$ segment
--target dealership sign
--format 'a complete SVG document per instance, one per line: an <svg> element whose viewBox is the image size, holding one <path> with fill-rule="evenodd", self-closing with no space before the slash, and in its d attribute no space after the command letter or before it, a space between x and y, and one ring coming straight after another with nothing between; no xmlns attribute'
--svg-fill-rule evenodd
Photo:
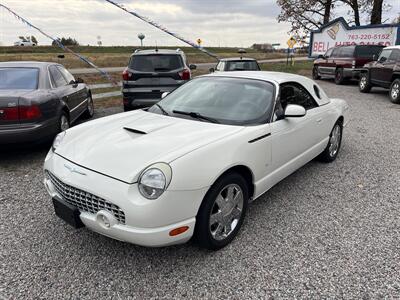
<svg viewBox="0 0 400 300"><path fill-rule="evenodd" d="M343 45L381 45L388 46L400 44L400 25L398 24L394 25L390 24L362 26L356 26L350 27L343 18L339 18L325 25L319 30L311 32L309 57L315 57L325 53L330 48Z"/></svg>

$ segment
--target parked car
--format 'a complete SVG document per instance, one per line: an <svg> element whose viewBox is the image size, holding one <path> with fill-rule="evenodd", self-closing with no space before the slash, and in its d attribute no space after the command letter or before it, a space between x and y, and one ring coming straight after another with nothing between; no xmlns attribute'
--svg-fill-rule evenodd
<svg viewBox="0 0 400 300"><path fill-rule="evenodd" d="M215 68L211 68L209 69L210 73L216 72L233 71L260 71L261 69L256 59L250 58L244 58L238 57L240 58L227 58L221 59L218 63Z"/></svg>
<svg viewBox="0 0 400 300"><path fill-rule="evenodd" d="M16 42L15 41L14 46L37 46L37 44L31 41L23 41L21 40Z"/></svg>
<svg viewBox="0 0 400 300"><path fill-rule="evenodd" d="M91 92L81 79L76 80L62 65L43 62L2 62L0 66L0 144L10 144L26 142L39 142L53 138L58 133L65 130L82 115L89 118L95 114Z"/></svg>
<svg viewBox="0 0 400 300"><path fill-rule="evenodd" d="M188 66L186 57L183 51L179 49L175 50L157 49L153 50L137 50L131 57L128 66L124 71L122 75L123 79L123 85L122 89L123 97L124 110L127 111L134 109L148 107L158 102L161 98L163 93L170 92L190 80L192 76L191 70L197 69L195 65Z"/></svg>
<svg viewBox="0 0 400 300"><path fill-rule="evenodd" d="M349 119L348 106L344 100L330 99L314 81L302 76L283 73L258 72L220 72L196 78L176 90L146 111L142 110L107 117L68 130L58 135L44 162L45 175L44 184L53 201L56 214L74 227L85 226L94 231L112 238L145 246L163 246L186 242L194 235L201 246L210 249L219 249L233 240L242 225L249 202L258 198L274 185L308 162L316 157L326 162L335 161L340 149L343 129Z"/></svg>
<svg viewBox="0 0 400 300"><path fill-rule="evenodd" d="M377 60L378 61L371 62L365 65L361 72L359 84L359 88L361 92L366 93L370 92L371 88L375 86L391 89L389 92L390 100L394 103L400 104L400 45L397 46L392 46L384 48Z"/></svg>
<svg viewBox="0 0 400 300"><path fill-rule="evenodd" d="M371 61L380 54L384 46L378 45L356 45L354 46L340 46L329 49L326 53L314 61L314 66L312 75L314 80L318 80L322 77L334 78L336 84L342 84L349 79L359 79L360 71L365 64Z"/></svg>

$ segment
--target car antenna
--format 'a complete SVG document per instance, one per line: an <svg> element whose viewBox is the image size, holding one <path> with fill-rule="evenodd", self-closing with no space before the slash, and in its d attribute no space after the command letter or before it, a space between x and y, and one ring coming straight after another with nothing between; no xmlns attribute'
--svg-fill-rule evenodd
<svg viewBox="0 0 400 300"><path fill-rule="evenodd" d="M244 49L239 49L238 52L240 54L240 58L242 61L243 57L243 54L247 53L246 52L246 50Z"/></svg>

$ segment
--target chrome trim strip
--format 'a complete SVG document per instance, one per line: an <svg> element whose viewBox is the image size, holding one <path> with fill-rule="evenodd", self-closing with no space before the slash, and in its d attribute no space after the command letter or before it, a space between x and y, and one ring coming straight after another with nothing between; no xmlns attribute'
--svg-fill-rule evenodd
<svg viewBox="0 0 400 300"><path fill-rule="evenodd" d="M76 110L76 109L80 107L84 104L87 103L89 98L86 98L84 101L77 106L71 110L69 111L72 112Z"/></svg>

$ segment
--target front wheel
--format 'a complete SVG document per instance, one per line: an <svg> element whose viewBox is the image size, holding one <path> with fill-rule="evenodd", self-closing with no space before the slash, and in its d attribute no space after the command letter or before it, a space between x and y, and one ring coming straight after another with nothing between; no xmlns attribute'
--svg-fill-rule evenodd
<svg viewBox="0 0 400 300"><path fill-rule="evenodd" d="M199 210L196 220L195 237L201 247L212 250L218 250L229 244L235 237L239 231L245 217L249 196L248 188L246 180L240 175L236 173L229 173L217 180L207 193Z"/></svg>
<svg viewBox="0 0 400 300"><path fill-rule="evenodd" d="M333 162L336 158L339 152L341 145L343 128L342 123L338 121L333 128L329 137L329 141L327 146L325 149L318 157L319 160L325 162Z"/></svg>
<svg viewBox="0 0 400 300"><path fill-rule="evenodd" d="M312 75L314 80L319 80L321 78L319 74L319 70L318 66L314 66L313 68Z"/></svg>
<svg viewBox="0 0 400 300"><path fill-rule="evenodd" d="M365 93L366 93L370 92L371 88L372 87L370 83L368 74L366 73L364 73L360 75L359 86L359 88L360 92Z"/></svg>
<svg viewBox="0 0 400 300"><path fill-rule="evenodd" d="M395 79L392 84L390 88L390 98L391 102L396 104L400 104L400 79Z"/></svg>
<svg viewBox="0 0 400 300"><path fill-rule="evenodd" d="M58 130L58 132L62 132L70 128L70 124L69 119L67 113L63 111L59 119Z"/></svg>

